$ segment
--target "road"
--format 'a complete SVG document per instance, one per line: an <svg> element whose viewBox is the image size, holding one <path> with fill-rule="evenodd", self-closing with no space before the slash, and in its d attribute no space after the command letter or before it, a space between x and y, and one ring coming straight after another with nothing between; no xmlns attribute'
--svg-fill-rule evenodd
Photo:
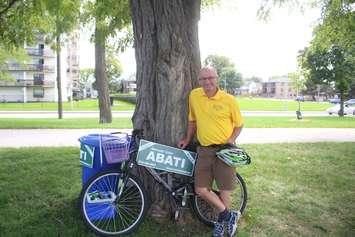
<svg viewBox="0 0 355 237"><path fill-rule="evenodd" d="M0 118L57 118L58 116L57 111L0 111ZM295 111L242 111L242 116L273 116L292 117L296 117ZM63 118L75 118L84 117L99 118L99 112L95 111L64 111L63 114ZM304 117L325 116L329 115L324 111L305 111L301 113ZM132 117L134 111L112 111L113 117Z"/></svg>
<svg viewBox="0 0 355 237"><path fill-rule="evenodd" d="M238 144L282 143L301 142L305 143L310 142L344 142L346 141L355 142L355 129L321 128L244 128L238 140ZM130 129L58 129L0 129L0 147L12 147L53 146L57 147L64 146L79 146L78 138L87 134L102 133L107 133L115 131L131 132Z"/></svg>

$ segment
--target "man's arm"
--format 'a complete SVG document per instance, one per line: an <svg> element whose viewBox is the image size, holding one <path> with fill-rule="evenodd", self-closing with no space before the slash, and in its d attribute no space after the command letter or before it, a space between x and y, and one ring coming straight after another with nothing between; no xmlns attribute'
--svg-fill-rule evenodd
<svg viewBox="0 0 355 237"><path fill-rule="evenodd" d="M182 149L183 149L190 143L196 132L196 122L194 121L189 121L188 124L187 134L185 138L184 138L178 142L178 147Z"/></svg>
<svg viewBox="0 0 355 237"><path fill-rule="evenodd" d="M235 144L235 141L241 132L242 130L242 126L240 127L235 127L230 137L228 138L227 143L231 144Z"/></svg>

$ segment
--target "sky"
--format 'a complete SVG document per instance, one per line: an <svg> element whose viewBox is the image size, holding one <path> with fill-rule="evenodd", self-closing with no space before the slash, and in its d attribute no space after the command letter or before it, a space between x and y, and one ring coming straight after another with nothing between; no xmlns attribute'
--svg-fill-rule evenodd
<svg viewBox="0 0 355 237"><path fill-rule="evenodd" d="M256 15L260 4L260 0L224 0L220 5L210 8L202 10L199 25L199 35L201 58L202 62L209 54L215 54L228 57L235 65L236 70L246 77L256 76L260 77L265 81L272 76L281 76L297 70L297 59L298 51L307 46L312 37L312 31L320 15L319 9L308 9L302 13L298 10L292 9L287 7L279 8L276 7L272 10L270 19L267 22L259 20ZM88 33L81 34L80 51L80 68L94 67L94 48L92 44L88 43ZM118 56L123 66L123 77L127 77L135 72L136 67L133 48L129 48L123 53Z"/></svg>

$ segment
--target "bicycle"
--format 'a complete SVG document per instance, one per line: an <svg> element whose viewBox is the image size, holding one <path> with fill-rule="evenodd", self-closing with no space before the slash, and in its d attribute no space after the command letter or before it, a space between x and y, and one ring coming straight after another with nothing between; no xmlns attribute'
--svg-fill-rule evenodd
<svg viewBox="0 0 355 237"><path fill-rule="evenodd" d="M80 208L85 224L96 234L102 236L117 236L129 234L135 231L144 219L150 204L150 198L141 180L133 174L133 169L139 165L136 162L136 158L140 136L136 130L132 133L129 149L129 159L121 164L121 170L111 170L100 172L93 176L84 186L80 195ZM143 167L167 192L172 201L175 211L174 219L178 218L180 210L189 206L196 217L203 223L212 227L217 219L218 215L208 203L195 194L193 177L184 176L175 183L169 184L165 179L169 172L161 171L147 167ZM247 201L247 192L246 185L242 177L237 172L235 177L238 185L234 192L234 197L232 209L238 210L243 213L246 207ZM214 188L212 191L218 193L218 189Z"/></svg>

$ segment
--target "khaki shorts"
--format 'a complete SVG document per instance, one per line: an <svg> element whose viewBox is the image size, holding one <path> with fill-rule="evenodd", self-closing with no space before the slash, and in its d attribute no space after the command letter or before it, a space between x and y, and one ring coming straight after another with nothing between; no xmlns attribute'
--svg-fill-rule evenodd
<svg viewBox="0 0 355 237"><path fill-rule="evenodd" d="M236 169L227 165L222 161L216 157L216 151L220 148L216 147L205 147L201 146L197 148L198 158L196 163L195 174L195 187L199 187L199 188L203 187L212 188L213 181L215 180L218 188L221 190L233 190L236 185Z"/></svg>

